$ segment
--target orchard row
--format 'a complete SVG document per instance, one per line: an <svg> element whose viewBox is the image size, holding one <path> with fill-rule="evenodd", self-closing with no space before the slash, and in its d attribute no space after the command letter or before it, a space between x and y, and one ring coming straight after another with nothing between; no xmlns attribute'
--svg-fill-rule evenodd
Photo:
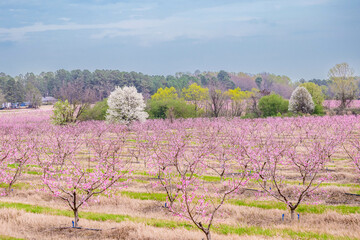
<svg viewBox="0 0 360 240"><path fill-rule="evenodd" d="M37 170L42 183L41 189L48 191L56 197L63 200L74 212L74 223L77 228L79 209L97 195L106 195L113 198L113 193L127 186L133 175L139 172L152 176L152 188L156 191L164 191L167 196L166 206L170 213L189 220L205 234L207 239L211 239L210 229L216 220L216 215L220 207L230 198L236 198L243 194L249 183L257 183L257 194L269 196L287 204L293 220L296 208L305 200L315 202L321 198L321 183L332 180L326 165L338 152L345 152L360 173L360 118L354 116L275 118L249 120L237 119L200 119L179 120L172 122L165 120L151 120L144 123L134 123L130 125L110 124L99 121L83 122L75 125L59 126L50 125L46 113L38 116L26 117L20 114L9 115L0 119L0 182L6 185L3 195L9 195L14 184L29 168ZM290 176L300 184L292 184L286 179ZM208 181L209 176L216 180Z"/></svg>

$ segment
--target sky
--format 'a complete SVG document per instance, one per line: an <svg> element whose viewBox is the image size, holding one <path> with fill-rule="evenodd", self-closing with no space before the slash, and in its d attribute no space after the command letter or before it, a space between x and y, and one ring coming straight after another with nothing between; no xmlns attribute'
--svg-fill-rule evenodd
<svg viewBox="0 0 360 240"><path fill-rule="evenodd" d="M87 69L91 71L98 69L113 69L164 75L173 74L177 72L220 71L255 73L266 72L289 76L292 80L320 78L325 79L330 68L339 63L346 62L355 70L355 74L360 75L360 0L354 0L125 0L0 0L0 71L13 76L30 72L37 73L62 69Z"/></svg>

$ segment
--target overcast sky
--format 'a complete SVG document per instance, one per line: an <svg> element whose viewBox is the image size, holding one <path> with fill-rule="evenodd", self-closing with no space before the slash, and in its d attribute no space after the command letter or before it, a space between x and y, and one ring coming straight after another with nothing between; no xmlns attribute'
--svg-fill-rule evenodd
<svg viewBox="0 0 360 240"><path fill-rule="evenodd" d="M79 69L118 69L122 71L135 71L150 74L172 74L179 72L201 70L257 73L266 72L289 76L293 80L319 78L327 78L327 71L337 63L346 62L355 69L356 74L360 76L360 0L354 0L125 0L121 1L109 0L0 0L0 71L12 75L29 72L53 71L63 68L68 70Z"/></svg>

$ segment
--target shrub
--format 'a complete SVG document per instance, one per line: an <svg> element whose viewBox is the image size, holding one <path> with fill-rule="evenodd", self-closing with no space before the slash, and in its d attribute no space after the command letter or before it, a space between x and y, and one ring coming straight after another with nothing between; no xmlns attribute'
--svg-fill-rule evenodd
<svg viewBox="0 0 360 240"><path fill-rule="evenodd" d="M108 109L107 99L104 99L104 100L97 102L92 108L88 108L83 111L79 117L80 122L81 121L94 120L105 120L106 118L106 113Z"/></svg>
<svg viewBox="0 0 360 240"><path fill-rule="evenodd" d="M248 112L245 114L246 115L240 118L245 119L253 119L258 118L258 114L257 116L256 114L252 112Z"/></svg>
<svg viewBox="0 0 360 240"><path fill-rule="evenodd" d="M308 82L301 84L300 87L305 87L308 91L312 97L314 104L317 105L322 106L324 99L325 96L324 95L321 87L312 82Z"/></svg>
<svg viewBox="0 0 360 240"><path fill-rule="evenodd" d="M122 88L116 87L115 89L110 95L107 102L109 107L107 113L106 120L113 122L118 122L128 124L134 121L145 121L148 116L148 114L144 111L145 105L143 97L141 93L138 93L135 87L128 87L126 86Z"/></svg>
<svg viewBox="0 0 360 240"><path fill-rule="evenodd" d="M321 105L317 104L316 103L314 109L313 114L319 115L323 115L325 114L324 109L325 108Z"/></svg>
<svg viewBox="0 0 360 240"><path fill-rule="evenodd" d="M62 101L60 100L54 104L53 116L51 118L53 124L58 125L64 125L68 123L75 122L74 115L74 109L68 101L69 100Z"/></svg>
<svg viewBox="0 0 360 240"><path fill-rule="evenodd" d="M158 101L150 100L148 103L147 111L149 115L149 118L155 119L156 118L163 118L161 119L170 118L193 118L197 117L197 110L196 112L195 107L193 104L189 104L185 101L180 99L174 100L176 99L170 99L168 100Z"/></svg>
<svg viewBox="0 0 360 240"><path fill-rule="evenodd" d="M286 113L287 111L289 102L285 99L279 95L275 94L270 94L270 95L262 97L259 101L259 108L262 113L263 118L264 117L273 116L277 116L279 112L279 114Z"/></svg>
<svg viewBox="0 0 360 240"><path fill-rule="evenodd" d="M297 113L311 113L314 111L315 105L310 94L305 87L297 87L293 92L290 99L289 104L289 111Z"/></svg>
<svg viewBox="0 0 360 240"><path fill-rule="evenodd" d="M292 112L288 112L284 113L280 116L284 118L285 117L294 117L298 116L298 115Z"/></svg>

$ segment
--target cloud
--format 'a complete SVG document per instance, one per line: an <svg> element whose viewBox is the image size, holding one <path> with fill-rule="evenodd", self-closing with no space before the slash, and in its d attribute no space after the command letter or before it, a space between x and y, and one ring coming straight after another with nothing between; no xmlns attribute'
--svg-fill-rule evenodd
<svg viewBox="0 0 360 240"><path fill-rule="evenodd" d="M300 5L309 6L318 5L322 5L327 4L333 0L304 0L302 1L298 1L299 6Z"/></svg>
<svg viewBox="0 0 360 240"><path fill-rule="evenodd" d="M170 15L162 17L146 17L136 14L128 15L127 19L114 22L102 23L81 24L73 22L67 17L61 17L57 19L64 22L60 24L46 24L41 22L22 27L0 28L0 41L20 41L26 38L31 34L35 33L55 31L72 31L89 30L87 37L95 39L122 37L136 37L142 42L157 42L170 41L181 38L190 39L209 39L233 37L255 36L255 35L285 31L287 22L282 24L283 31L278 28L276 22L263 12L270 12L281 8L281 11L286 11L286 8L297 6L304 6L324 4L332 0L305 0L296 2L281 0L274 0L268 1L262 0L260 1L253 1L235 2L208 7L201 7L173 13ZM137 12L149 11L154 8L155 4L147 5L132 6L132 13ZM120 10L125 7L130 7L123 3L112 3L102 6L102 8L110 8ZM295 19L292 21L299 21Z"/></svg>
<svg viewBox="0 0 360 240"><path fill-rule="evenodd" d="M149 11L155 8L153 7L155 6L147 5L143 5L145 6L137 7L130 10L135 11L141 12L148 11Z"/></svg>
<svg viewBox="0 0 360 240"><path fill-rule="evenodd" d="M68 22L72 19L71 18L64 17L58 18L58 19L62 21Z"/></svg>
<svg viewBox="0 0 360 240"><path fill-rule="evenodd" d="M50 24L36 23L32 25L22 27L12 28L0 28L0 41L19 41L23 39L26 35L30 33L34 33L52 31L66 30L70 31L81 30L93 30L116 29L136 29L142 27L148 27L153 25L152 21L133 20L129 21L125 21L113 23L101 24L78 24L74 23L60 24Z"/></svg>
<svg viewBox="0 0 360 240"><path fill-rule="evenodd" d="M225 17L221 19L213 18L208 19L194 18L187 16L172 16L161 19L132 19L115 22L100 24L80 24L69 22L62 24L51 24L37 23L28 26L12 28L0 28L0 41L20 41L28 36L28 34L53 31L69 31L92 30L90 37L95 39L118 37L131 37L135 36L140 37L141 41L146 40L150 42L157 41L170 41L179 38L199 39L206 38L213 38L231 36L244 36L254 33L250 26L254 24L256 19L245 17ZM67 21L66 18L61 20Z"/></svg>

